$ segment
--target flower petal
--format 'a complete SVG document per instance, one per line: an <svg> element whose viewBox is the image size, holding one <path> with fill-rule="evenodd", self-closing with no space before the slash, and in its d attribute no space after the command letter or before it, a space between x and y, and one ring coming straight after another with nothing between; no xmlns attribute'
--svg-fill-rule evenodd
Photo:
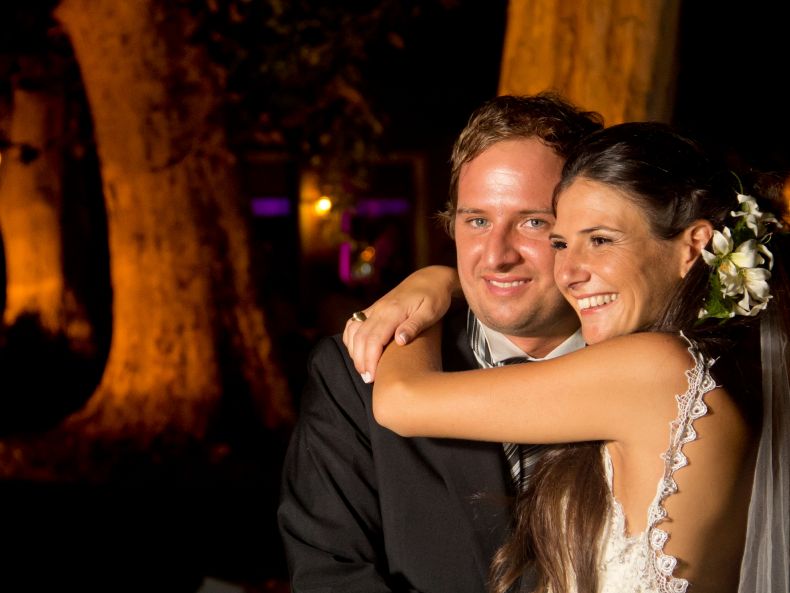
<svg viewBox="0 0 790 593"><path fill-rule="evenodd" d="M773 255L771 251L763 244L759 244L757 247L758 251L767 257L768 263L768 269L771 270L773 266Z"/></svg>
<svg viewBox="0 0 790 593"><path fill-rule="evenodd" d="M736 296L743 292L743 282L738 272L738 268L730 260L724 260L718 268L718 272L723 294L727 296Z"/></svg>
<svg viewBox="0 0 790 593"><path fill-rule="evenodd" d="M743 270L743 277L745 286L748 294L760 301L765 301L769 298L770 288L768 281L771 275L769 271L763 268L753 268L751 269Z"/></svg>
<svg viewBox="0 0 790 593"><path fill-rule="evenodd" d="M723 233L715 229L712 239L712 245L715 253L720 256L729 254L732 250L733 244L729 228L725 227Z"/></svg>
<svg viewBox="0 0 790 593"><path fill-rule="evenodd" d="M704 248L701 252L703 259L707 265L712 267L716 265L717 256L711 253L706 250Z"/></svg>
<svg viewBox="0 0 790 593"><path fill-rule="evenodd" d="M758 262L756 261L757 255L756 242L753 238L740 244L735 251L731 253L730 260L737 266L741 268L752 268L756 266Z"/></svg>

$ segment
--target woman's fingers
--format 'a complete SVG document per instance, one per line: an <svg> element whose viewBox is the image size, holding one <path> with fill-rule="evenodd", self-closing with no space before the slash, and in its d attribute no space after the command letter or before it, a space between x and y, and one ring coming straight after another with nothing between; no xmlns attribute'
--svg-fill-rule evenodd
<svg viewBox="0 0 790 593"><path fill-rule="evenodd" d="M353 334L353 342L348 350L355 363L356 368L367 382L372 382L375 376L375 371L384 348L392 339L399 325L407 314L399 304L395 302L390 304L380 304L370 307L368 317L365 322L359 323Z"/></svg>
<svg viewBox="0 0 790 593"><path fill-rule="evenodd" d="M401 345L408 343L423 331L438 321L447 312L453 293L459 285L455 269L444 266L429 266L412 273L398 285L368 307L352 314L346 323L343 335L343 341L354 363L355 368L367 383L375 379L375 372L384 349L392 340Z"/></svg>

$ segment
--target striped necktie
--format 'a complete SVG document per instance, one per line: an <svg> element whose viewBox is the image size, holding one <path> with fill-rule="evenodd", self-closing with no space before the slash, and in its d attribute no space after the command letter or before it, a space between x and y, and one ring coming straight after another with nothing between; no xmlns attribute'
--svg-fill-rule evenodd
<svg viewBox="0 0 790 593"><path fill-rule="evenodd" d="M510 469L510 473L514 483L518 487L522 489L526 486L528 480L546 445L521 445L517 443L503 443L506 462ZM530 360L525 356L517 356L494 362L487 340L478 320L469 309L467 320L467 330L470 346L481 368L488 368L513 364L518 364Z"/></svg>

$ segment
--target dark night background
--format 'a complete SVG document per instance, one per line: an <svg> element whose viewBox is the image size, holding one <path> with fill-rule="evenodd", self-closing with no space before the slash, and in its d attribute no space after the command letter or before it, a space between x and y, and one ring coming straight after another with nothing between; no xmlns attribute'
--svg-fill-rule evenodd
<svg viewBox="0 0 790 593"><path fill-rule="evenodd" d="M5 500L5 519L0 520L0 568L0 589L4 589L2 572L12 575L16 591L37 590L67 582L78 586L88 564L95 579L85 583L83 590L126 591L195 591L207 575L253 591L284 591L287 577L274 518L279 461L270 459L264 474L256 464L238 466L198 487L152 489L131 479L120 488L85 491L65 484L40 491L14 482L0 483L0 500ZM402 48L384 42L371 48L363 79L371 101L383 116L382 152L419 153L426 166L427 211L435 212L446 200L449 148L473 109L496 93L507 7L505 0L450 0L424 8L420 16L401 29ZM779 3L759 2L728 4L706 0L683 2L674 124L734 159L783 172L790 170L790 122L786 95L788 7ZM379 283L348 286L337 280L334 263L321 262L308 266L299 260L297 223L255 219L254 231L267 277L264 293L273 314L272 331L296 401L303 383L306 354L319 337L341 328L348 314L382 293L414 267L413 259L404 261ZM249 184L261 183L274 193L296 193L296 164L287 160L266 165L252 160L247 169ZM414 187L383 167L371 177L371 195L385 194L388 186L397 186L400 193L414 192ZM452 245L433 224L428 237L430 263L452 263ZM87 513L102 519L85 522ZM264 447L257 440L250 447Z"/></svg>

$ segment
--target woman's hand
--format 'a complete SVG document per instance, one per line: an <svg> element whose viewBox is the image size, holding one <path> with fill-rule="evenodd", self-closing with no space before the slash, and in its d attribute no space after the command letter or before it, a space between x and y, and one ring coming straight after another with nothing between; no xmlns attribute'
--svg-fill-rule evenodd
<svg viewBox="0 0 790 593"><path fill-rule="evenodd" d="M394 338L397 344L404 345L440 319L447 312L453 296L460 294L460 285L456 269L445 266L428 266L411 274L398 285L363 311L366 317L365 322L350 318L346 323L342 339L346 346L358 372L362 375L364 381L369 383L374 380L376 368L384 347Z"/></svg>

